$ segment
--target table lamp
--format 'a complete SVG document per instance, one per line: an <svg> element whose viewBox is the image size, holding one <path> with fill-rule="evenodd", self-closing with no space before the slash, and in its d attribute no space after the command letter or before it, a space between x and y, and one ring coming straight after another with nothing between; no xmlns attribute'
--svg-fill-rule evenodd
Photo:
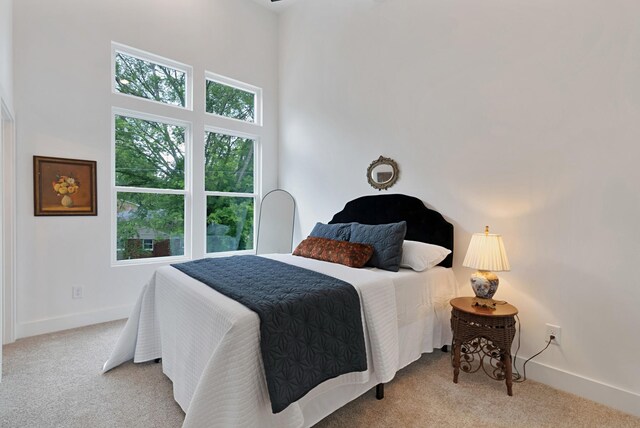
<svg viewBox="0 0 640 428"><path fill-rule="evenodd" d="M509 263L501 236L496 234L489 234L489 226L486 226L484 233L477 233L473 234L462 266L478 269L471 277L471 284L476 296L473 300L473 305L494 309L496 304L492 298L497 290L499 282L498 276L492 272L501 271L509 271L510 267Z"/></svg>

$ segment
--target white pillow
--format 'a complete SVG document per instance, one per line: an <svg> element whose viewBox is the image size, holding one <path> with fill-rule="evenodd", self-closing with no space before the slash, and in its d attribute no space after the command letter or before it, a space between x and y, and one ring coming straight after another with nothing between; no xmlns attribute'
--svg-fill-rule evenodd
<svg viewBox="0 0 640 428"><path fill-rule="evenodd" d="M403 248L402 259L399 267L409 268L419 272L433 267L437 265L451 253L451 250L435 245L416 241L404 240L402 250Z"/></svg>

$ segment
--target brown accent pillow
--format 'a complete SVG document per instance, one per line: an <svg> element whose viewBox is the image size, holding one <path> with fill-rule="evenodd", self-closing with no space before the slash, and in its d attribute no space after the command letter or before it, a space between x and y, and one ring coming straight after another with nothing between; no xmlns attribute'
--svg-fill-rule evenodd
<svg viewBox="0 0 640 428"><path fill-rule="evenodd" d="M373 246L368 244L354 243L350 242L317 237L308 237L299 244L294 251L293 255L341 264L351 267L360 268L364 266L373 254L374 250Z"/></svg>

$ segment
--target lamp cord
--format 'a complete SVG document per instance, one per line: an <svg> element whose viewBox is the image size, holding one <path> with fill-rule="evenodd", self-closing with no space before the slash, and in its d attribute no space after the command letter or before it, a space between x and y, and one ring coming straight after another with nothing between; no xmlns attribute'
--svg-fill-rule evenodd
<svg viewBox="0 0 640 428"><path fill-rule="evenodd" d="M518 353L521 345L521 323L517 314L514 316L517 320L518 328L518 344L512 362L512 366L515 372L512 376L514 382L521 383L527 380L526 373L526 364L533 359L545 351L550 345L555 338L555 336L551 335L550 336L545 347L541 350L529 358L524 362L522 368L524 373L521 375L517 368L516 362ZM507 304L507 301L493 301L498 305Z"/></svg>
<svg viewBox="0 0 640 428"><path fill-rule="evenodd" d="M516 318L518 322L518 344L514 355L512 364L515 371L513 375L513 380L517 383L521 383L527 380L526 373L526 364L534 358L539 355L547 349L555 338L555 336L551 335L545 347L537 353L532 356L525 361L522 367L523 371L523 375L520 375L516 364L518 351L519 351L521 343L521 324L518 316L516 313Z"/></svg>

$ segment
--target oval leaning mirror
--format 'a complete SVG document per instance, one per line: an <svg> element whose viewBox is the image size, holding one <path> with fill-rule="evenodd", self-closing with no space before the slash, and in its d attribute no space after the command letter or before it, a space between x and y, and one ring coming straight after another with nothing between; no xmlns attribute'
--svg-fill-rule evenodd
<svg viewBox="0 0 640 428"><path fill-rule="evenodd" d="M388 189L398 180L399 170L396 162L392 159L381 156L369 165L367 172L367 178L370 185L379 190Z"/></svg>
<svg viewBox="0 0 640 428"><path fill-rule="evenodd" d="M266 194L261 201L256 248L256 254L287 253L291 254L295 213L295 202L291 194L281 189L276 189Z"/></svg>

